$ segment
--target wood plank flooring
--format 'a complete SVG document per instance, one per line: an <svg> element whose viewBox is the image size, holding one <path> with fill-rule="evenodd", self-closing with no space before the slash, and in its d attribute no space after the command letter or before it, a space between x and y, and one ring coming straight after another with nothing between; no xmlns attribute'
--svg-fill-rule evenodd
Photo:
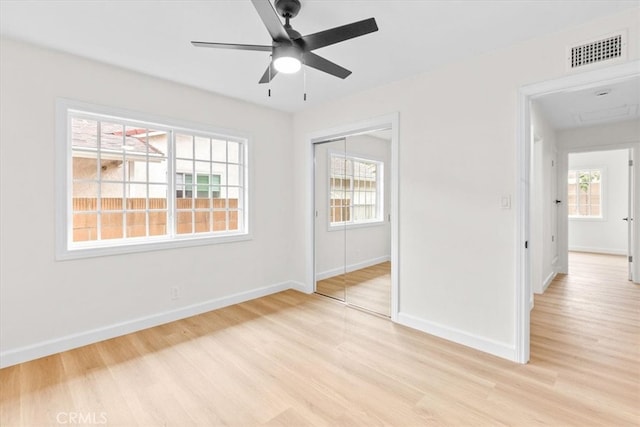
<svg viewBox="0 0 640 427"><path fill-rule="evenodd" d="M390 316L391 294L391 262L384 262L375 265L337 276L318 281L316 285L316 289L319 294L331 297L348 303L355 306L363 308L388 317Z"/></svg>
<svg viewBox="0 0 640 427"><path fill-rule="evenodd" d="M532 316L532 363L519 365L403 327L320 296L288 291L63 353L0 370L0 426L53 426L70 420L125 426L218 426L372 426L383 425L406 426L488 426L515 425L636 426L640 424L639 288L626 281L618 259L571 255L575 273L558 278L542 296L537 296Z"/></svg>
<svg viewBox="0 0 640 427"><path fill-rule="evenodd" d="M569 256L569 275L559 275L543 295L536 295L531 318L531 366L556 369L555 388L566 393L571 393L587 402L595 400L621 415L625 414L634 417L636 425L640 425L640 341L640 286L627 280L627 262L624 256L571 252ZM600 415L597 408L588 406L584 409L596 417Z"/></svg>

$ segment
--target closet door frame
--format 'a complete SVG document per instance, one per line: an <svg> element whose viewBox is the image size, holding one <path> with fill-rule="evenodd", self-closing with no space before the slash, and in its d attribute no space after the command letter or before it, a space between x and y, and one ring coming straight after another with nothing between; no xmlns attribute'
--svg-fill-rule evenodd
<svg viewBox="0 0 640 427"><path fill-rule="evenodd" d="M310 293L315 291L315 187L314 164L314 144L318 143L383 129L391 129L391 172L390 176L391 200L391 305L390 317L393 322L397 322L400 307L399 258L399 160L399 112L389 114L318 131L307 135L306 154L306 189L305 210L308 214L305 222L306 250L306 277L305 290Z"/></svg>

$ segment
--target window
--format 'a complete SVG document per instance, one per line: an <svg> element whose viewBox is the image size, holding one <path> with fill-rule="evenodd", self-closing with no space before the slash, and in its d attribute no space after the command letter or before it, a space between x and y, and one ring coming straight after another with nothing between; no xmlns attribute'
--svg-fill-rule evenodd
<svg viewBox="0 0 640 427"><path fill-rule="evenodd" d="M383 170L383 163L375 160L359 158L339 153L330 153L329 212L330 226L346 225L379 222L383 220L382 206L383 200L382 194Z"/></svg>
<svg viewBox="0 0 640 427"><path fill-rule="evenodd" d="M64 217L64 247L57 253L63 258L71 253L89 252L88 256L101 253L95 249L111 248L107 253L122 252L113 248L123 248L127 251L146 250L153 244L163 245L183 242L177 246L186 246L185 242L189 240L200 243L231 240L235 237L247 236L247 139L176 126L160 124L66 108L66 131L64 139L67 190L64 211L60 216Z"/></svg>
<svg viewBox="0 0 640 427"><path fill-rule="evenodd" d="M568 213L570 217L602 218L602 171L599 169L584 169L582 170L570 170L568 174Z"/></svg>

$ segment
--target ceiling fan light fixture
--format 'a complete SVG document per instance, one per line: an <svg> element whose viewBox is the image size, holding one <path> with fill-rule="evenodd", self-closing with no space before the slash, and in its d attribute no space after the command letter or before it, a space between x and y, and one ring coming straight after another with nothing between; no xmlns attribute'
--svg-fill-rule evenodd
<svg viewBox="0 0 640 427"><path fill-rule="evenodd" d="M302 55L300 49L290 45L285 46L279 46L274 49L274 57L273 64L276 70L279 72L287 74L292 74L298 72L301 68L301 57Z"/></svg>
<svg viewBox="0 0 640 427"><path fill-rule="evenodd" d="M301 63L299 59L292 57L281 57L274 60L274 66L277 71L283 73L288 74L292 74L298 72L301 68Z"/></svg>

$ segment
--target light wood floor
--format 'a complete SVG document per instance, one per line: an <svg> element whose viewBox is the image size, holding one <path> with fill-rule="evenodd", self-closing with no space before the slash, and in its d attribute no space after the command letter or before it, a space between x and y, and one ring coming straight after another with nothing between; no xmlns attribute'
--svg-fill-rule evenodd
<svg viewBox="0 0 640 427"><path fill-rule="evenodd" d="M625 280L618 258L572 257L573 266L582 266L583 271L557 279L544 295L536 298L532 319L532 359L530 365L519 365L406 328L320 296L289 291L23 364L0 370L0 426L33 426L56 425L56 416L65 422L69 413L92 414L94 421L107 421L109 425L178 426L198 425L341 426L439 426L516 425L637 426L640 421L639 289Z"/></svg>
<svg viewBox="0 0 640 427"><path fill-rule="evenodd" d="M635 425L640 426L640 286L627 280L627 257L619 256L572 252L569 255L569 275L559 275L543 295L536 296L531 317L531 365L545 369L552 368L556 373L553 379L555 389L571 398L566 400L566 405L575 399L581 400L584 407L583 413L593 415L592 423L601 418L600 405L606 406L619 416L628 415L630 422L635 420ZM602 424L619 425L622 421L603 418Z"/></svg>
<svg viewBox="0 0 640 427"><path fill-rule="evenodd" d="M391 262L384 262L372 266L341 275L318 281L316 285L316 291L320 294L345 301L352 305L363 308L388 317L390 316L391 294Z"/></svg>

